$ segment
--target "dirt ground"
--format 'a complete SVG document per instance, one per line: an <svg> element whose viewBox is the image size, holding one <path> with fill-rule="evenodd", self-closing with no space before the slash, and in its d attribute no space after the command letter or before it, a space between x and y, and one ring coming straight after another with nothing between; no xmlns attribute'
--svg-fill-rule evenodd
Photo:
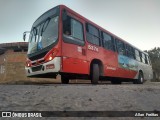
<svg viewBox="0 0 160 120"><path fill-rule="evenodd" d="M73 83L65 85L58 83L46 84L33 84L31 83L27 85L20 84L18 85L0 85L0 111L160 111L160 82L148 82L142 85L137 85L130 83L124 83L120 85L113 85L108 82L106 83L101 83L97 85L93 85L89 83ZM74 120L79 119L77 120L85 119L83 120L94 119L92 120L116 119L114 118L100 118L102 117L94 118L96 117L90 118L85 117L77 118L73 117L67 118L62 118L53 118L59 120L59 119L66 120ZM134 118L116 118L117 120L126 119L136 119ZM53 119L51 118L36 118L39 119ZM149 117L147 119L159 119L155 118ZM140 117L138 119L145 119Z"/></svg>

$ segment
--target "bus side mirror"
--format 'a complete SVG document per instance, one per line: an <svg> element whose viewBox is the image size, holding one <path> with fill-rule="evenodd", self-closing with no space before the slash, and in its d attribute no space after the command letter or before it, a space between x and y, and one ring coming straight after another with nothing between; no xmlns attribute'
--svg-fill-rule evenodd
<svg viewBox="0 0 160 120"><path fill-rule="evenodd" d="M25 42L26 38L26 34L31 32L29 31L25 31L23 34L23 39Z"/></svg>
<svg viewBox="0 0 160 120"><path fill-rule="evenodd" d="M62 20L65 21L67 18L67 13L65 9L64 8L62 16Z"/></svg>

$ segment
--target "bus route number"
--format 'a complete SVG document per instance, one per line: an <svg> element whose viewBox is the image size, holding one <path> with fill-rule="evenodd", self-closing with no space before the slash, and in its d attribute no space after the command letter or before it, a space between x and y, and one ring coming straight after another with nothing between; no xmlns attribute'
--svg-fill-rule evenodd
<svg viewBox="0 0 160 120"><path fill-rule="evenodd" d="M94 51L98 52L98 48L96 46L88 45L88 49Z"/></svg>

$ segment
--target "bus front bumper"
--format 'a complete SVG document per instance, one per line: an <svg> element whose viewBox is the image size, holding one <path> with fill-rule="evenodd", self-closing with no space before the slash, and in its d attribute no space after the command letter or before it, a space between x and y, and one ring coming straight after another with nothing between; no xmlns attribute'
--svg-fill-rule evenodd
<svg viewBox="0 0 160 120"><path fill-rule="evenodd" d="M48 62L35 66L29 67L25 67L25 69L27 77L38 77L47 78L51 78L55 77L55 73L56 74L60 71L61 63L61 57L55 57L54 59Z"/></svg>

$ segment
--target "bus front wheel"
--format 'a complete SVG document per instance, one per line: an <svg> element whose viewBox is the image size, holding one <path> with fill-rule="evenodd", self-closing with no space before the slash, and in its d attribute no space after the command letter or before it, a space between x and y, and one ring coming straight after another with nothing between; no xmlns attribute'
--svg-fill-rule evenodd
<svg viewBox="0 0 160 120"><path fill-rule="evenodd" d="M98 64L93 64L91 71L91 83L94 84L98 84L99 76L99 68Z"/></svg>
<svg viewBox="0 0 160 120"><path fill-rule="evenodd" d="M61 75L61 83L64 84L68 84L69 82L69 78L63 75Z"/></svg>

